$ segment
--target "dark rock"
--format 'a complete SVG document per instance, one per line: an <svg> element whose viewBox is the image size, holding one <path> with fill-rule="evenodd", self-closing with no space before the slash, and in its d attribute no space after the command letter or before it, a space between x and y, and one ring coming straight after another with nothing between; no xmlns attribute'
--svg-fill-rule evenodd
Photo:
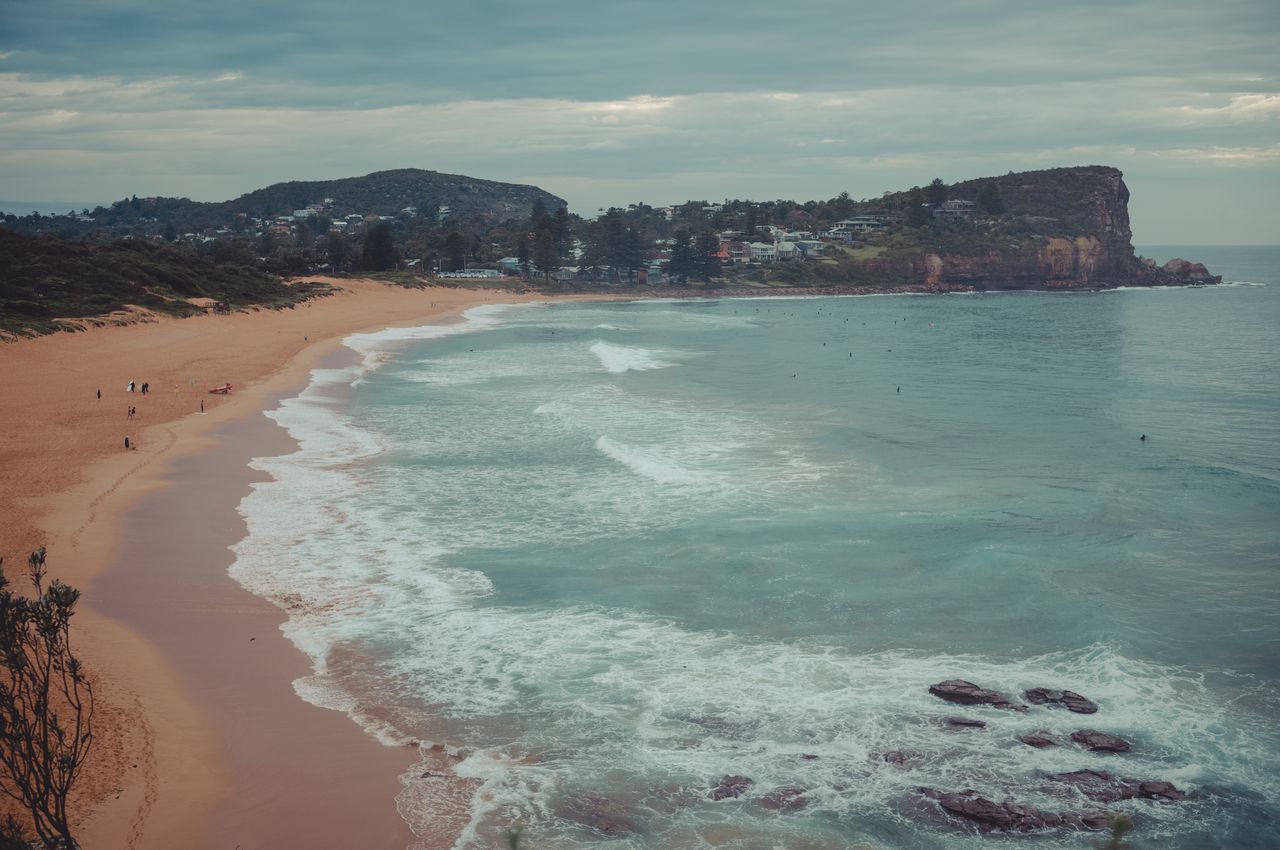
<svg viewBox="0 0 1280 850"><path fill-rule="evenodd" d="M997 692L981 688L973 683L962 680L947 680L930 686L929 690L931 694L950 702L967 705L987 704L1000 709L1026 711L1026 706L1010 703L1007 697Z"/></svg>
<svg viewBox="0 0 1280 850"><path fill-rule="evenodd" d="M1088 811L1058 813L1045 811L1029 806L1010 802L998 803L983 797L973 790L958 792L944 792L929 788L920 788L916 791L924 797L935 802L945 815L952 819L974 826L981 832L1028 832L1067 826L1079 829L1098 829L1105 826L1105 813Z"/></svg>
<svg viewBox="0 0 1280 850"><path fill-rule="evenodd" d="M736 775L724 775L709 793L710 798L717 801L730 798L737 798L755 783L750 777Z"/></svg>
<svg viewBox="0 0 1280 850"><path fill-rule="evenodd" d="M944 722L944 728L950 731L964 731L978 729L984 729L988 726L986 722L979 720L960 717L947 717Z"/></svg>
<svg viewBox="0 0 1280 850"><path fill-rule="evenodd" d="M557 802L554 808L555 813L558 817L581 824L605 835L612 836L641 832L640 823L634 812L625 804L620 801L599 795L584 792L566 796Z"/></svg>
<svg viewBox="0 0 1280 850"><path fill-rule="evenodd" d="M1184 800L1186 795L1170 783L1162 781L1144 781L1127 778L1113 778L1107 771L1087 770L1080 770L1067 773L1049 775L1051 780L1073 786L1089 799L1099 802L1109 803L1137 798L1144 799L1162 799L1172 801Z"/></svg>
<svg viewBox="0 0 1280 850"><path fill-rule="evenodd" d="M921 759L920 754L906 751L891 751L884 754L882 758L887 763L906 769L914 767L919 764Z"/></svg>
<svg viewBox="0 0 1280 850"><path fill-rule="evenodd" d="M1162 270L1182 282L1197 284L1221 283L1221 277L1212 275L1203 264L1186 261L1176 257L1163 265Z"/></svg>
<svg viewBox="0 0 1280 850"><path fill-rule="evenodd" d="M1043 688L1033 688L1024 692L1024 698L1029 702L1036 705L1048 705L1064 707L1075 713L1088 714L1096 713L1098 709L1097 704L1077 693L1067 690L1054 690Z"/></svg>
<svg viewBox="0 0 1280 850"><path fill-rule="evenodd" d="M1129 742L1117 736L1095 730L1086 729L1074 731L1071 735L1071 740L1093 752L1118 753L1125 753L1131 751L1131 746Z"/></svg>
<svg viewBox="0 0 1280 850"><path fill-rule="evenodd" d="M799 811L805 808L808 804L808 800L804 797L805 789L797 786L783 786L774 789L759 797L757 801L761 807L769 810L787 813Z"/></svg>
<svg viewBox="0 0 1280 850"><path fill-rule="evenodd" d="M1164 799L1172 801L1180 801L1185 800L1187 795L1168 782L1162 781L1142 781L1137 784L1138 792L1137 796L1144 799ZM1133 780L1124 780L1128 783Z"/></svg>
<svg viewBox="0 0 1280 850"><path fill-rule="evenodd" d="M1035 732L1019 736L1018 740L1028 745L1038 748L1044 748L1058 745L1058 740L1048 732L1042 731Z"/></svg>

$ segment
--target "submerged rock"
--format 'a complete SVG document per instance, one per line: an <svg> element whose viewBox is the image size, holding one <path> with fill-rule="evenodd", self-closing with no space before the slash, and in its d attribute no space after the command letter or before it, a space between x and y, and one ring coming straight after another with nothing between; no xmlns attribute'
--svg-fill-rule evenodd
<svg viewBox="0 0 1280 850"><path fill-rule="evenodd" d="M922 786L916 790L922 797L933 801L948 819L975 827L981 832L1027 832L1064 827L1079 829L1102 829L1105 825L1106 813L1098 811L1064 812L1060 813L1041 810L1034 807L1010 802L999 803L983 797L973 790L958 792L944 792Z"/></svg>
<svg viewBox="0 0 1280 850"><path fill-rule="evenodd" d="M964 731L981 729L985 729L988 724L984 721L960 717L948 717L943 722L944 728L949 731Z"/></svg>
<svg viewBox="0 0 1280 850"><path fill-rule="evenodd" d="M1168 782L1127 778L1114 778L1107 772L1087 769L1067 773L1051 774L1048 779L1073 786L1089 799L1099 802L1114 802L1132 799L1159 799L1171 801L1185 800L1187 795Z"/></svg>
<svg viewBox="0 0 1280 850"><path fill-rule="evenodd" d="M1117 736L1091 729L1076 730L1071 735L1071 740L1093 752L1118 753L1125 753L1131 751L1131 746L1129 742Z"/></svg>
<svg viewBox="0 0 1280 850"><path fill-rule="evenodd" d="M1018 740L1027 745L1038 748L1043 748L1057 746L1059 742L1054 736L1045 731L1038 731L1019 736Z"/></svg>
<svg viewBox="0 0 1280 850"><path fill-rule="evenodd" d="M618 800L590 793L583 792L567 796L558 801L554 808L555 814L559 817L585 826L605 835L611 836L641 832L639 819L629 806Z"/></svg>
<svg viewBox="0 0 1280 850"><path fill-rule="evenodd" d="M740 797L754 782L751 778L739 775L726 775L721 778L716 786L711 789L709 795L712 800L720 800Z"/></svg>
<svg viewBox="0 0 1280 850"><path fill-rule="evenodd" d="M928 692L946 701L966 705L986 704L1000 709L1026 711L1026 706L1011 703L1008 698L997 692L982 688L975 684L964 680L947 680L931 686Z"/></svg>
<svg viewBox="0 0 1280 850"><path fill-rule="evenodd" d="M1024 698L1029 702L1036 705L1048 705L1064 707L1075 713L1088 714L1096 713L1099 709L1096 703L1075 692L1067 690L1055 690L1044 688L1035 688L1024 691Z"/></svg>
<svg viewBox="0 0 1280 850"><path fill-rule="evenodd" d="M921 755L918 753L903 751L891 751L883 754L882 758L887 763L901 768L908 769L917 766L921 760Z"/></svg>
<svg viewBox="0 0 1280 850"><path fill-rule="evenodd" d="M808 805L808 800L804 797L805 789L797 786L783 786L774 789L759 797L757 801L762 808L786 813L800 811Z"/></svg>

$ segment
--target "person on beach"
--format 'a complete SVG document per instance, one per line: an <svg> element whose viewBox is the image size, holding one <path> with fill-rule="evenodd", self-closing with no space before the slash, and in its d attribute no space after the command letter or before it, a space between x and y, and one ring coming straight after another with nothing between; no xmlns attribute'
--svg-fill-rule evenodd
<svg viewBox="0 0 1280 850"><path fill-rule="evenodd" d="M143 395L147 394L149 390L149 382L144 382L141 387L141 391Z"/></svg>
<svg viewBox="0 0 1280 850"><path fill-rule="evenodd" d="M135 391L135 382L131 380L127 386L127 392L132 393Z"/></svg>
<svg viewBox="0 0 1280 850"><path fill-rule="evenodd" d="M126 450L130 449L130 439L127 435L124 438L124 447Z"/></svg>
<svg viewBox="0 0 1280 850"><path fill-rule="evenodd" d="M204 403L202 399L200 402L200 411L203 415L204 411Z"/></svg>
<svg viewBox="0 0 1280 850"><path fill-rule="evenodd" d="M132 406L127 407L127 418L132 419L134 415L135 408Z"/></svg>
<svg viewBox="0 0 1280 850"><path fill-rule="evenodd" d="M100 388L98 389L97 390L97 400L101 401L101 392Z"/></svg>

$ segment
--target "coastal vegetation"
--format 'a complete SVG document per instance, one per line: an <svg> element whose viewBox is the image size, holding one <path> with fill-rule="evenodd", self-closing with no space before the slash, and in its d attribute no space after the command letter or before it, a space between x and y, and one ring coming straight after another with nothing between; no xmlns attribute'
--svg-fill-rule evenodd
<svg viewBox="0 0 1280 850"><path fill-rule="evenodd" d="M68 802L93 744L94 694L92 684L71 646L70 624L80 592L55 579L46 585L45 549L41 548L29 556L27 575L36 594L30 598L14 592L0 569L0 732L0 791L19 804L28 816L42 847L77 848L71 829ZM0 846L26 847L23 823L10 814L0 826Z"/></svg>
<svg viewBox="0 0 1280 850"><path fill-rule="evenodd" d="M120 239L105 243L69 242L45 235L20 234L0 227L0 335L18 336L79 328L83 320L117 314L122 321L136 320L142 310L176 317L203 313L219 304L228 309L250 307L273 308L288 307L329 290L321 284L287 286L280 278L233 257L207 257L183 247L134 239Z"/></svg>

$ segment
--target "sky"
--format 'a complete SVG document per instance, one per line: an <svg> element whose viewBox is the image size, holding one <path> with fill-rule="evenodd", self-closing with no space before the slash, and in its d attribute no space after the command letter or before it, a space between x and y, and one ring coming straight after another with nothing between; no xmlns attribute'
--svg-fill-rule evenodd
<svg viewBox="0 0 1280 850"><path fill-rule="evenodd" d="M577 0L440 2L436 0L151 0L0 0L0 209L19 213L60 202L91 206L135 194L225 200L276 182L350 177L385 169L413 167L539 186L566 199L578 214L640 202L659 206L691 200L868 197L927 183L1070 165L1109 164L1125 172L1135 242L1142 244L1275 244L1280 238L1280 13L1276 0L876 0Z"/></svg>

